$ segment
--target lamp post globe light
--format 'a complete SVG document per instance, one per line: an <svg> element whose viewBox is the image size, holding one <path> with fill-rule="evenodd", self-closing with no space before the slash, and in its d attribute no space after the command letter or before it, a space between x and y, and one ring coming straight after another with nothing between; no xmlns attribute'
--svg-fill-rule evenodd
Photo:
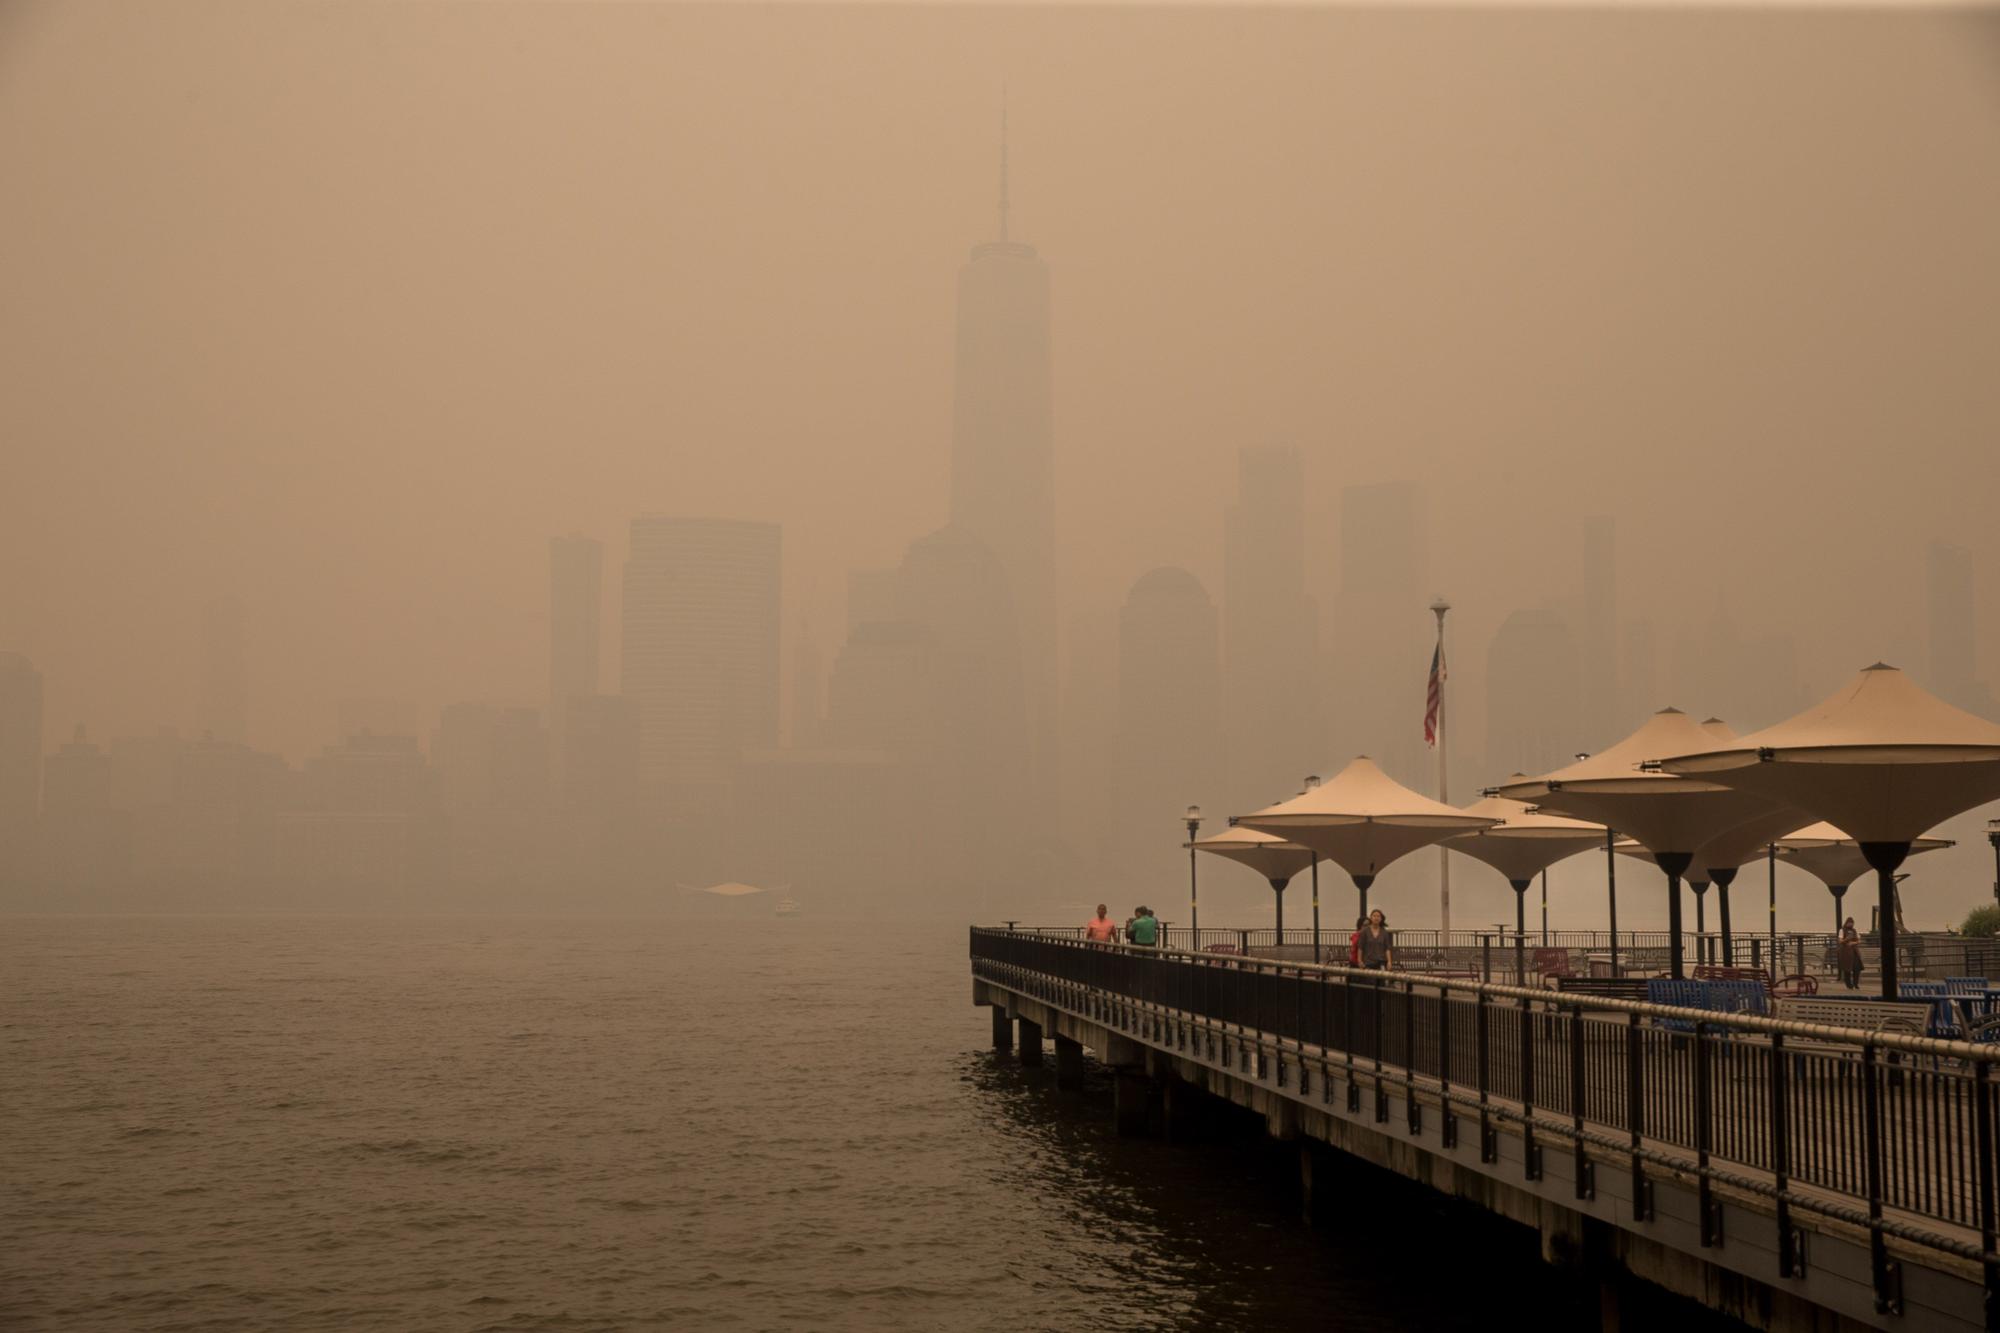
<svg viewBox="0 0 2000 1333"><path fill-rule="evenodd" d="M1198 869L1194 844L1202 822L1202 811L1198 804L1190 804L1185 809L1183 818L1189 841L1191 946L1194 951L1199 952L1198 883Z"/></svg>

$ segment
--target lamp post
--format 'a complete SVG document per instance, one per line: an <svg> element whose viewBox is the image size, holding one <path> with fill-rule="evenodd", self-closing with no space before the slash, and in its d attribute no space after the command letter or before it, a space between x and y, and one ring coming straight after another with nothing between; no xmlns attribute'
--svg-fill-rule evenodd
<svg viewBox="0 0 2000 1333"><path fill-rule="evenodd" d="M1199 952L1198 888L1198 873L1196 851L1193 845L1201 825L1202 813L1199 805L1191 804L1186 808L1183 817L1189 840L1191 924L1191 947L1193 952Z"/></svg>
<svg viewBox="0 0 2000 1333"><path fill-rule="evenodd" d="M1312 911L1313 929L1313 960L1316 965L1322 962L1320 922L1320 907L1319 884L1317 869L1319 858L1315 853L1311 866ZM1304 789L1309 792L1320 786L1321 780L1317 774L1309 774L1304 780Z"/></svg>
<svg viewBox="0 0 2000 1333"><path fill-rule="evenodd" d="M1611 977L1619 977L1618 946L1618 933L1616 909L1616 855L1614 850L1617 837L1615 830L1607 827L1604 847L1607 859L1608 936L1609 944L1608 966ZM1581 763L1590 757L1590 752L1574 752L1575 762Z"/></svg>

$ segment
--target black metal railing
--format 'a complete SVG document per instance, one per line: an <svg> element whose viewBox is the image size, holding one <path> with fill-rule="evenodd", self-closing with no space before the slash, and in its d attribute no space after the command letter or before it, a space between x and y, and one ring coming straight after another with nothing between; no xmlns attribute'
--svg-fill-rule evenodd
<svg viewBox="0 0 2000 1333"><path fill-rule="evenodd" d="M1720 1232L1711 1188L1722 1182L1775 1203L1785 1272L1795 1260L1794 1212L1816 1213L1868 1229L1878 1303L1885 1312L1900 1306L1900 1275L1886 1248L1890 1237L1984 1264L1989 1300L1996 1298L1995 1080L1996 1047L1513 987L1423 973L1375 972L1256 957L1089 944L1066 932L973 928L973 973L1169 1050L1199 1049L1229 1065L1275 1072L1278 1085L1331 1104L1336 1081L1346 1082L1349 1110L1360 1110L1363 1084L1372 1090L1376 1119L1387 1119L1389 1089L1424 1081L1424 1095L1405 1098L1413 1130L1419 1125L1421 1100L1439 1106L1445 1143L1454 1143L1459 1115L1477 1114L1483 1158L1493 1160L1494 1125L1511 1123L1523 1137L1525 1171L1539 1177L1542 1147L1561 1138L1576 1155L1579 1196L1593 1179L1592 1157L1610 1154L1632 1173L1637 1218L1650 1216L1649 1168L1669 1168L1696 1176L1704 1237Z"/></svg>
<svg viewBox="0 0 2000 1333"><path fill-rule="evenodd" d="M1532 973L1542 971L1550 953L1562 955L1564 969L1579 975L1616 968L1621 975L1665 973L1670 962L1672 935L1664 931L1618 931L1614 950L1611 931L1515 929L1497 926L1482 930L1396 929L1398 954L1415 968L1477 975L1484 980L1512 979L1517 941ZM1726 965L1767 971L1774 976L1832 976L1838 973L1837 940L1831 932L1737 933L1728 941L1718 931L1686 932L1681 936L1685 966ZM1281 934L1274 927L1203 927L1198 934L1183 925L1167 923L1161 940L1166 947L1201 952L1217 951L1282 957L1287 961L1312 961L1315 939L1311 927L1288 926ZM1898 938L1899 970L1906 977L1982 974L2000 968L2000 952L1950 936L1906 933ZM1338 964L1346 959L1352 927L1345 922L1322 924L1318 962ZM1061 927L1043 932L1082 938L1082 927ZM1872 958L1878 944L1874 935L1865 935L1862 946Z"/></svg>

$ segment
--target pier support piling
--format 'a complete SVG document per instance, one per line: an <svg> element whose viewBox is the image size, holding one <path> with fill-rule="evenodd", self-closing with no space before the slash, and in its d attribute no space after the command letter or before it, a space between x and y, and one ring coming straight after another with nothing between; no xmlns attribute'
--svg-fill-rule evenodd
<svg viewBox="0 0 2000 1333"><path fill-rule="evenodd" d="M1003 1006L996 1004L990 1007L992 1030L992 1049L997 1053L1004 1054L1012 1050L1012 1027L1009 1013Z"/></svg>
<svg viewBox="0 0 2000 1333"><path fill-rule="evenodd" d="M1023 1017L1019 1021L1019 1044L1018 1055L1021 1064L1025 1066L1040 1066L1043 1059L1043 1031L1040 1024Z"/></svg>
<svg viewBox="0 0 2000 1333"><path fill-rule="evenodd" d="M1114 1111L1117 1135L1129 1138L1148 1137L1152 1134L1151 1091L1150 1080L1140 1070L1120 1068L1116 1073L1114 1084Z"/></svg>
<svg viewBox="0 0 2000 1333"><path fill-rule="evenodd" d="M1053 1039L1055 1051L1056 1083L1060 1091L1079 1091L1083 1086L1083 1048L1081 1043L1057 1034Z"/></svg>

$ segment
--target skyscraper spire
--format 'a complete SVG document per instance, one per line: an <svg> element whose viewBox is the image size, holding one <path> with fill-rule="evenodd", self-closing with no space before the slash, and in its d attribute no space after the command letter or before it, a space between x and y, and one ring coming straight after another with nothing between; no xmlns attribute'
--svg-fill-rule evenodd
<svg viewBox="0 0 2000 1333"><path fill-rule="evenodd" d="M1008 133L1006 90L1003 82L1002 101L1000 159L1000 182L998 211L999 221L998 239L1005 243L1009 238Z"/></svg>

